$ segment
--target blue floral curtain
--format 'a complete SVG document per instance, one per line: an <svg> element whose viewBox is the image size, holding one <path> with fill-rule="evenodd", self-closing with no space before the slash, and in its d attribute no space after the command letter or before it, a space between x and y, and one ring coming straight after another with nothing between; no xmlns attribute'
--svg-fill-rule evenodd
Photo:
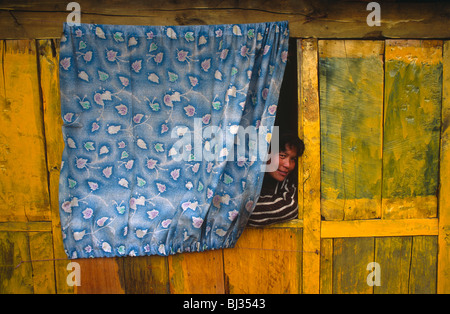
<svg viewBox="0 0 450 314"><path fill-rule="evenodd" d="M255 158L255 147L270 141L288 49L288 22L253 24L193 26L129 26L82 24L78 26L65 25L60 48L60 71L61 105L65 146L60 173L60 214L65 250L70 258L160 255L233 247L245 227L261 189L266 150ZM237 156L238 146L245 149L245 153ZM258 132L257 141L250 131Z"/></svg>

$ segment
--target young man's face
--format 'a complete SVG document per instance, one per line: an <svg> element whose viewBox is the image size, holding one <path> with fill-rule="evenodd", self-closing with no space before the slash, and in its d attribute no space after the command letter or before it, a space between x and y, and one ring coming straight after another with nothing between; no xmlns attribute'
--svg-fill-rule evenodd
<svg viewBox="0 0 450 314"><path fill-rule="evenodd" d="M284 180L287 176L295 167L297 160L297 152L296 148L286 145L284 150L280 151L274 158L278 158L278 169L274 171L269 173L271 177L280 182Z"/></svg>

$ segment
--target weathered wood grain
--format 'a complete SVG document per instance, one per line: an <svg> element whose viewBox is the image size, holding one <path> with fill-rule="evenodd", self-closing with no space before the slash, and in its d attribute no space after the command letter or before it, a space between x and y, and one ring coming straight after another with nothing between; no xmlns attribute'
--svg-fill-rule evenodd
<svg viewBox="0 0 450 314"><path fill-rule="evenodd" d="M169 293L168 268L168 258L160 256L140 256L138 257L124 257L117 261L120 269L119 273L122 285L124 288L126 294L164 294Z"/></svg>
<svg viewBox="0 0 450 314"><path fill-rule="evenodd" d="M226 288L226 293L236 294L242 293L246 294L250 293L263 294L279 293L296 294L301 293L301 289L302 275L301 271L302 263L302 256L316 254L313 252L306 252L301 248L302 238L302 230L289 228L279 229L252 228L244 231L235 248L223 250L224 258L224 272Z"/></svg>
<svg viewBox="0 0 450 314"><path fill-rule="evenodd" d="M369 273L366 268L369 263L374 262L374 238L334 238L333 263L333 293L338 294L369 294L373 293L373 288L367 284L367 277Z"/></svg>
<svg viewBox="0 0 450 314"><path fill-rule="evenodd" d="M381 213L382 150L383 76L383 61L384 41L338 40L320 40L319 45L319 67L321 143L321 213L325 220L345 220L379 218Z"/></svg>
<svg viewBox="0 0 450 314"><path fill-rule="evenodd" d="M382 217L386 219L405 218L423 218L436 217L437 211L437 200L436 196L439 174L439 150L442 80L442 41L433 41L411 40L406 41L394 40L386 40L384 133L383 160L383 213Z"/></svg>
<svg viewBox="0 0 450 314"><path fill-rule="evenodd" d="M52 234L49 232L30 232L29 235L30 255L33 277L33 292L36 294L52 294L56 293L55 271L54 264L54 256L52 244Z"/></svg>
<svg viewBox="0 0 450 314"><path fill-rule="evenodd" d="M252 228L245 231L236 248L200 253L182 254L169 257L135 257L82 260L73 260L81 265L81 286L75 288L77 293L353 293L438 293L449 292L449 223L447 203L449 174L448 155L449 95L449 44L445 41L442 51L440 41L388 41L387 49L392 46L391 58L386 51L386 76L396 73L386 89L398 106L384 109L396 118L384 123L402 126L384 139L389 149L384 157L394 158L397 170L385 183L390 190L397 180L403 180L397 186L417 191L404 198L399 193L390 199L383 189L384 219L347 221L320 221L320 140L317 66L319 61L317 40L299 40L300 87L299 136L304 137L307 148L302 163L304 170L300 175L304 182L305 219L261 229ZM0 293L72 293L74 289L66 284L68 260L62 247L57 196L60 158L62 147L58 74L58 43L51 40L31 41L0 41L0 105L0 204L0 247ZM361 41L359 45L347 45L344 53L336 47L343 41L326 42L328 50L342 53L333 57L322 53L321 58L339 58L360 59L379 51L372 41ZM201 14L211 9L211 2L203 1L206 9L193 15L189 6L179 10L181 4L168 3L168 8L178 8L178 23L200 22ZM404 127L401 120L402 103L419 103L413 120L422 122L416 129ZM374 261L381 265L381 286L369 287L366 282L368 263ZM305 8L290 8L287 0L282 14L301 14ZM403 142L403 149L393 149L406 133L406 139L418 139L419 147L412 141ZM411 171L422 171L425 181L420 182ZM217 5L216 9L226 11L229 4L225 1ZM440 83L442 87L442 112L437 94ZM15 2L24 9L35 2ZM22 193L19 201L12 197L12 190ZM237 4L242 11L250 2L246 1ZM440 182L438 215L436 193ZM27 203L31 198L40 202L35 206ZM403 159L398 155L408 152L410 159ZM357 71L346 72L353 80ZM411 96L416 90L413 86L419 86L418 96ZM121 14L113 5L110 13ZM433 136L421 136L424 129ZM389 172L392 165L388 162L384 167ZM0 10L0 26L5 12ZM420 155L419 150L434 156ZM405 68L393 66L405 63ZM24 144L33 147L25 151ZM433 163L441 161L438 169ZM11 30L11 34L18 34L18 30ZM130 16L123 16L125 22Z"/></svg>
<svg viewBox="0 0 450 314"><path fill-rule="evenodd" d="M41 232L45 231L49 232L52 231L51 226L51 222L0 222L0 231L28 231Z"/></svg>
<svg viewBox="0 0 450 314"><path fill-rule="evenodd" d="M24 261L30 261L29 239L27 232L0 232L0 294L28 294L34 292L33 285L33 275L32 264L29 262L21 263Z"/></svg>
<svg viewBox="0 0 450 314"><path fill-rule="evenodd" d="M0 123L0 221L50 221L50 214L47 173L45 158L45 141L44 137L37 68L35 42L27 40L5 41L0 42L2 55L1 74L3 78L2 93Z"/></svg>
<svg viewBox="0 0 450 314"><path fill-rule="evenodd" d="M374 294L407 294L409 289L409 279L411 260L411 255L412 237L383 237L375 239L375 257L374 261L380 265L380 286L374 286Z"/></svg>
<svg viewBox="0 0 450 314"><path fill-rule="evenodd" d="M303 132L305 147L305 152L303 156L303 220L304 224L303 235L303 250L308 253L303 256L303 286L302 291L305 293L319 293L320 265L320 223L321 219L320 212L321 175L320 168L321 159L320 152L320 119L317 64L318 64L318 44L316 39L305 39L301 43L302 50L298 52L301 56L302 64L300 69L301 73L301 86L300 95L302 102L299 109L302 113Z"/></svg>
<svg viewBox="0 0 450 314"><path fill-rule="evenodd" d="M297 38L295 46L295 51L297 62L297 99L297 104L296 102L297 110L297 134L300 139L304 142L303 116L303 110L301 110L302 100L301 82L302 80L302 59L303 59L301 51L302 51L302 40L298 39ZM298 218L303 220L304 206L303 207L304 199L304 183L303 185L304 177L304 173L303 156L298 159L297 167L298 169L298 192L297 194L298 198L299 210L299 214Z"/></svg>
<svg viewBox="0 0 450 314"><path fill-rule="evenodd" d="M443 57L443 96L442 100L441 133L440 160L440 180L439 203L439 231L438 244L439 248L438 265L437 291L439 294L450 293L450 204L450 117L450 41L444 42Z"/></svg>
<svg viewBox="0 0 450 314"><path fill-rule="evenodd" d="M213 0L171 1L157 0L151 1L139 0L132 3L122 0L116 1L112 4L105 0L101 1L79 0L82 14L80 19L84 23L109 24L158 25L220 24L248 23L286 20L290 21L292 37L303 38L311 37L326 38L448 38L450 34L448 26L448 16L450 12L450 5L442 1L421 2L411 1L402 2L390 1L381 3L381 26L371 27L367 24L367 17L371 11L367 11L367 1L335 1L288 0L280 1L257 0L239 1L227 0L218 2ZM66 11L67 1L53 0L43 2L38 0L30 1L3 1L0 5L0 38L59 38L62 30L62 25L70 11Z"/></svg>
<svg viewBox="0 0 450 314"><path fill-rule="evenodd" d="M321 239L321 249L320 270L320 294L332 294L333 284L333 239Z"/></svg>
<svg viewBox="0 0 450 314"><path fill-rule="evenodd" d="M206 294L211 293L215 294L219 293L221 294L225 292L223 256L222 250L216 250L197 253L189 253L173 255L168 257L169 263L170 292L177 294Z"/></svg>
<svg viewBox="0 0 450 314"><path fill-rule="evenodd" d="M325 278L321 279L321 293L330 293L330 285L333 289L332 292L337 294L348 293L383 294L436 293L437 238L436 236L413 236L411 237L387 237L365 238L339 238L322 240L322 247L325 253L321 260L324 264L321 268L324 272ZM379 285L372 286L367 283L367 279L372 270L367 270L367 265L372 262L376 262L379 266Z"/></svg>
<svg viewBox="0 0 450 314"><path fill-rule="evenodd" d="M121 258L118 257L114 258L81 259L74 260L80 265L81 286L74 286L76 294L122 294L125 292L120 279L121 277L119 265L121 261ZM70 273L66 270L67 276Z"/></svg>
<svg viewBox="0 0 450 314"><path fill-rule="evenodd" d="M374 219L364 220L342 221L322 221L321 232L321 237L324 238L351 237L373 237L396 236L427 235L437 235L439 230L438 227L438 219L434 218L423 218L421 219Z"/></svg>
<svg viewBox="0 0 450 314"><path fill-rule="evenodd" d="M59 175L62 153L64 146L62 134L62 122L60 110L59 67L59 43L54 40L37 40L36 44L38 56L39 74L39 81L42 100L43 120L45 137L46 159L46 163L48 175L51 216L51 224L53 239L53 248L55 259L55 272L57 293L73 293L74 289L65 282L68 274L66 267L69 261L63 247L61 227L59 213Z"/></svg>
<svg viewBox="0 0 450 314"><path fill-rule="evenodd" d="M436 236L417 236L413 237L411 257L411 264L409 290L409 294L435 294L437 285L436 281L437 275L437 255L438 245Z"/></svg>

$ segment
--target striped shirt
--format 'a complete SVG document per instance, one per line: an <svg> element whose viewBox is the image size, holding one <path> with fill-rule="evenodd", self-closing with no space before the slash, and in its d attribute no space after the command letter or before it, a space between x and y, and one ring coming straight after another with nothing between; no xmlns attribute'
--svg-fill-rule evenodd
<svg viewBox="0 0 450 314"><path fill-rule="evenodd" d="M259 227L290 220L297 218L298 214L297 189L296 184L293 183L294 180L287 178L282 182L277 181L270 176L266 176L264 179L263 186L261 190L261 193L253 212L250 217L248 222L248 226Z"/></svg>

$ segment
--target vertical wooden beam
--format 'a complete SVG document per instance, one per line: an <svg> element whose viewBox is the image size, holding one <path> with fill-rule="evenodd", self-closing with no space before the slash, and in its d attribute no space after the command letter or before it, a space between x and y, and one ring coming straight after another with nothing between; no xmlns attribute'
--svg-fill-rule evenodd
<svg viewBox="0 0 450 314"><path fill-rule="evenodd" d="M304 186L304 195L303 199L304 205L304 211L303 218L304 222L303 241L303 293L314 294L319 293L320 257L320 225L321 221L320 210L320 128L317 65L318 67L318 44L317 39L306 39L302 40L301 73L301 105L303 129L305 146L305 152L303 158Z"/></svg>
<svg viewBox="0 0 450 314"><path fill-rule="evenodd" d="M321 251L320 274L320 294L331 294L333 285L333 244L334 240L331 238L326 239L321 239Z"/></svg>
<svg viewBox="0 0 450 314"><path fill-rule="evenodd" d="M443 59L443 89L441 125L440 169L439 213L438 260L437 292L440 294L446 294L450 293L450 127L449 129L450 121L450 41L444 42Z"/></svg>
<svg viewBox="0 0 450 314"><path fill-rule="evenodd" d="M0 221L50 221L49 198L47 180L47 172L45 156L45 145L42 110L40 104L40 97L36 56L35 40L7 40L2 43L2 63L0 67L3 78L2 95L3 101L0 102L0 199Z"/></svg>
<svg viewBox="0 0 450 314"><path fill-rule="evenodd" d="M297 98L298 96L297 105L297 115L298 137L302 140L304 140L303 123L302 97L301 85L302 77L302 40L297 38L296 42L297 64ZM298 161L297 165L298 171L298 202L299 212L298 219L303 220L303 204L304 192L303 179L304 181L303 156ZM303 245L300 242L299 246Z"/></svg>
<svg viewBox="0 0 450 314"><path fill-rule="evenodd" d="M61 126L62 126L60 107L59 70L59 46L55 40L38 40L37 44L39 67L39 80L41 91L43 113L47 168L49 182L48 186L49 190L54 254L55 262L55 269L56 287L57 293L74 293L73 287L67 285L66 280L68 274L67 265L70 261L64 251L59 214L59 201L58 197L59 189L59 175L62 153L64 145Z"/></svg>

